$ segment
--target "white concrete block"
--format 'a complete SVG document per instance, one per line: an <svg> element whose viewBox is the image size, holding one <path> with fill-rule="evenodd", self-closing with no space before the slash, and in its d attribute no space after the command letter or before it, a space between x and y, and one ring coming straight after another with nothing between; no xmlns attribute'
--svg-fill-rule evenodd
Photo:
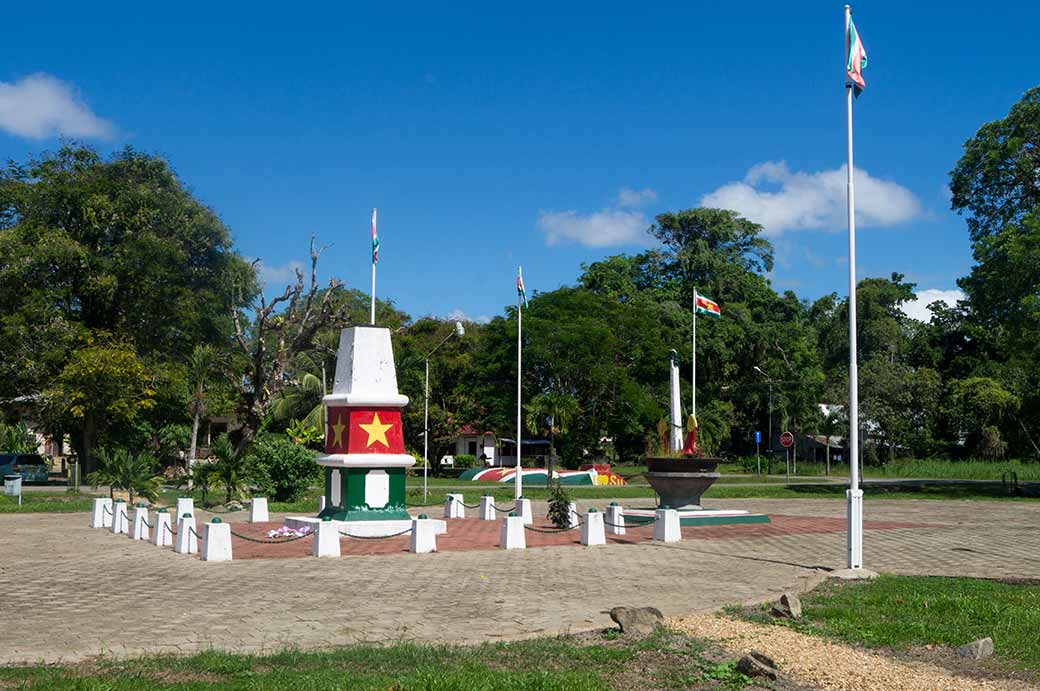
<svg viewBox="0 0 1040 691"><path fill-rule="evenodd" d="M410 536L410 552L420 554L433 552L437 552L436 537L433 522L428 519L418 518L412 519L412 528Z"/></svg>
<svg viewBox="0 0 1040 691"><path fill-rule="evenodd" d="M171 522L171 516L166 510L158 510L154 516L154 526L151 540L152 544L161 547L172 546L174 539Z"/></svg>
<svg viewBox="0 0 1040 691"><path fill-rule="evenodd" d="M149 513L147 508L142 506L137 506L134 510L133 522L132 522L129 533L130 538L134 540L143 540L147 541L149 538L148 515Z"/></svg>
<svg viewBox="0 0 1040 691"><path fill-rule="evenodd" d="M267 522L270 520L269 515L267 498L259 497L253 497L250 507L250 523Z"/></svg>
<svg viewBox="0 0 1040 691"><path fill-rule="evenodd" d="M124 501L118 500L113 503L112 514L113 512L111 529L114 534L127 534L129 531L129 524L127 506Z"/></svg>
<svg viewBox="0 0 1040 691"><path fill-rule="evenodd" d="M316 557L341 557L341 548L339 528L338 524L330 520L323 520L317 524L316 532L313 538L312 547L312 555Z"/></svg>
<svg viewBox="0 0 1040 691"><path fill-rule="evenodd" d="M522 498L517 501L517 505L515 511L517 515L523 519L523 524L528 525L533 524L533 515L532 511L531 500L526 498Z"/></svg>
<svg viewBox="0 0 1040 691"><path fill-rule="evenodd" d="M500 538L500 547L506 549L526 549L526 543L524 523L523 518L519 516L506 516L501 519Z"/></svg>
<svg viewBox="0 0 1040 691"><path fill-rule="evenodd" d="M654 535L653 539L656 541L669 542L676 542L681 541L681 535L680 522L678 511L671 509L658 509L655 513Z"/></svg>
<svg viewBox="0 0 1040 691"><path fill-rule="evenodd" d="M444 511L444 518L452 519L457 518L465 518L465 508L463 504L463 494L447 494L446 497Z"/></svg>
<svg viewBox="0 0 1040 691"><path fill-rule="evenodd" d="M624 520L624 511L623 507L615 503L613 503L607 506L605 520L606 528L611 534L620 535L626 535L626 530Z"/></svg>
<svg viewBox="0 0 1040 691"><path fill-rule="evenodd" d="M591 508L585 516L581 531L581 543L586 546L601 545L606 545L604 523L604 515Z"/></svg>
<svg viewBox="0 0 1040 691"><path fill-rule="evenodd" d="M482 496L480 499L480 516L481 520L496 520L496 511L494 507L494 498L491 496Z"/></svg>
<svg viewBox="0 0 1040 691"><path fill-rule="evenodd" d="M175 516L178 517L178 522L180 517L187 513L194 517L194 510L193 499L189 497L188 498L182 497L177 499L176 510Z"/></svg>
<svg viewBox="0 0 1040 691"><path fill-rule="evenodd" d="M578 512L577 506L575 502L570 502L568 506L568 528L577 528L581 522L580 514Z"/></svg>
<svg viewBox="0 0 1040 691"><path fill-rule="evenodd" d="M111 528L112 522L112 498L95 498L93 502L93 509L91 523L91 528Z"/></svg>
<svg viewBox="0 0 1040 691"><path fill-rule="evenodd" d="M215 522L220 519L214 519L214 521L203 524L202 542L200 556L203 561L225 561L232 560L232 551L230 525L223 522Z"/></svg>
<svg viewBox="0 0 1040 691"><path fill-rule="evenodd" d="M175 541L175 552L185 554L193 554L198 553L198 539L194 533L196 526L195 518L190 514L183 514L178 520L177 534Z"/></svg>

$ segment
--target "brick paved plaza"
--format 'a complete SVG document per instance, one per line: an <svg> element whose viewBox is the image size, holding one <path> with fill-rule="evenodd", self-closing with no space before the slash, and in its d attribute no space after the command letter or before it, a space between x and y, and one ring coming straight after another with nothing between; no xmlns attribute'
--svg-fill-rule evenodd
<svg viewBox="0 0 1040 691"><path fill-rule="evenodd" d="M479 548L495 531L474 521L452 522L437 555L402 554L404 539L343 543L345 555L342 559L257 558L212 564L90 528L86 514L0 514L0 580L9 594L0 603L0 662L76 660L101 653L127 655L163 651L185 653L209 647L246 651L270 650L287 645L317 647L354 642L409 639L449 642L480 642L610 626L605 610L616 605L653 605L669 616L761 599L815 582L825 569L844 566L844 502L828 500L755 500L715 500L711 506L762 511L776 515L775 524L684 529L684 542L665 545L642 539L647 529L634 530L626 540L589 549L574 544L575 536L528 536L532 547L523 552ZM876 500L867 502L865 553L867 567L891 573L1040 578L1040 503ZM578 503L604 508L608 500ZM301 548L280 544L274 551Z"/></svg>

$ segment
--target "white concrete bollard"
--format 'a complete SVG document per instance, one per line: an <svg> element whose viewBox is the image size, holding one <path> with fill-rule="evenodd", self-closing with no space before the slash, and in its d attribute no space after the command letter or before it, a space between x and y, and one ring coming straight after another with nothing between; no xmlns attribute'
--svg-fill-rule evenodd
<svg viewBox="0 0 1040 691"><path fill-rule="evenodd" d="M178 519L188 512L194 518L194 507L192 498L186 498L182 497L177 499L176 508L176 515Z"/></svg>
<svg viewBox="0 0 1040 691"><path fill-rule="evenodd" d="M526 549L526 543L524 523L524 519L520 516L510 515L501 519L500 538L500 547L506 549Z"/></svg>
<svg viewBox="0 0 1040 691"><path fill-rule="evenodd" d="M114 534L125 534L129 532L129 523L126 503L122 500L117 500L113 503L112 514L113 512L111 529Z"/></svg>
<svg viewBox="0 0 1040 691"><path fill-rule="evenodd" d="M319 514L326 509L326 498L323 494L319 498L318 512Z"/></svg>
<svg viewBox="0 0 1040 691"><path fill-rule="evenodd" d="M656 541L669 542L676 542L681 541L681 532L678 512L673 509L658 509L655 513L654 535L653 539Z"/></svg>
<svg viewBox="0 0 1040 691"><path fill-rule="evenodd" d="M601 545L606 545L604 525L604 516L594 508L590 508L586 514L581 533L581 543L586 546Z"/></svg>
<svg viewBox="0 0 1040 691"><path fill-rule="evenodd" d="M174 536L172 532L171 517L169 513L165 509L161 509L155 513L153 533L151 540L152 544L161 547L172 546Z"/></svg>
<svg viewBox="0 0 1040 691"><path fill-rule="evenodd" d="M267 522L270 520L269 515L267 498L259 497L253 497L250 507L250 516L249 523Z"/></svg>
<svg viewBox="0 0 1040 691"><path fill-rule="evenodd" d="M93 510L91 524L91 528L111 528L112 522L112 498L95 498L93 502Z"/></svg>
<svg viewBox="0 0 1040 691"><path fill-rule="evenodd" d="M533 516L531 504L531 500L526 498L520 498L516 503L516 514L523 519L523 524L528 525L533 524Z"/></svg>
<svg viewBox="0 0 1040 691"><path fill-rule="evenodd" d="M200 556L203 561L223 561L232 560L232 551L230 525L223 522L219 518L215 518L210 522L203 524L203 532Z"/></svg>
<svg viewBox="0 0 1040 691"><path fill-rule="evenodd" d="M148 515L148 509L143 506L135 506L133 521L129 533L130 538L134 540L143 540L147 541L149 538Z"/></svg>
<svg viewBox="0 0 1040 691"><path fill-rule="evenodd" d="M316 533L313 538L312 547L312 555L316 557L341 557L341 548L339 526L327 518L317 524Z"/></svg>
<svg viewBox="0 0 1040 691"><path fill-rule="evenodd" d="M193 554L198 553L198 540L194 533L196 526L195 518L189 513L184 513L178 520L178 525L175 543L175 552L183 554Z"/></svg>
<svg viewBox="0 0 1040 691"><path fill-rule="evenodd" d="M605 521L607 530L613 534L618 535L626 535L626 530L624 520L624 511L623 507L613 502L607 507Z"/></svg>
<svg viewBox="0 0 1040 691"><path fill-rule="evenodd" d="M578 527L581 521L575 501L568 504L568 525L567 527L572 529Z"/></svg>
<svg viewBox="0 0 1040 691"><path fill-rule="evenodd" d="M437 551L435 531L433 522L429 520L427 514L422 514L412 520L412 528L410 536L410 552L420 554L433 552Z"/></svg>
<svg viewBox="0 0 1040 691"><path fill-rule="evenodd" d="M450 519L461 518L465 518L465 508L463 504L463 494L447 494L446 497L444 511L444 518Z"/></svg>
<svg viewBox="0 0 1040 691"><path fill-rule="evenodd" d="M480 516L481 520L496 520L496 511L494 507L494 498L491 496L482 496L480 499Z"/></svg>

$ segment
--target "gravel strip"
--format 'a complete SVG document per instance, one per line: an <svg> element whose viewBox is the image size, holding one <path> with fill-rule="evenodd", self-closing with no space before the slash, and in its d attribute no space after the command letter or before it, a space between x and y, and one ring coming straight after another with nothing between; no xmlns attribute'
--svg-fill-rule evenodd
<svg viewBox="0 0 1040 691"><path fill-rule="evenodd" d="M754 649L776 659L781 674L801 683L829 691L978 691L983 690L1034 691L1040 687L1013 680L991 681L958 676L931 664L906 662L803 634L782 626L771 626L710 615L693 615L669 620L670 627L696 637L713 641L734 654L743 655Z"/></svg>

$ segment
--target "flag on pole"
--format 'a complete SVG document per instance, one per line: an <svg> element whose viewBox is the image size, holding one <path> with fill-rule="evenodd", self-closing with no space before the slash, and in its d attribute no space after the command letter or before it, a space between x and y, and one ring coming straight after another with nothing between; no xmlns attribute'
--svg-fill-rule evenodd
<svg viewBox="0 0 1040 691"><path fill-rule="evenodd" d="M715 316L717 318L721 317L720 307L716 302L698 293L696 296L696 314Z"/></svg>
<svg viewBox="0 0 1040 691"><path fill-rule="evenodd" d="M854 92L857 98L865 87L865 82L862 75L862 70L868 66L868 60L866 52L854 23L849 14L846 36L846 42L847 60L846 69L848 77L854 85Z"/></svg>
<svg viewBox="0 0 1040 691"><path fill-rule="evenodd" d="M379 257L379 241L377 233L377 209L373 207L371 224L372 246L372 263L377 265Z"/></svg>
<svg viewBox="0 0 1040 691"><path fill-rule="evenodd" d="M518 266L517 286L518 296L522 302L523 306L526 307L528 306L528 302L526 294L525 288L522 277L522 268Z"/></svg>

